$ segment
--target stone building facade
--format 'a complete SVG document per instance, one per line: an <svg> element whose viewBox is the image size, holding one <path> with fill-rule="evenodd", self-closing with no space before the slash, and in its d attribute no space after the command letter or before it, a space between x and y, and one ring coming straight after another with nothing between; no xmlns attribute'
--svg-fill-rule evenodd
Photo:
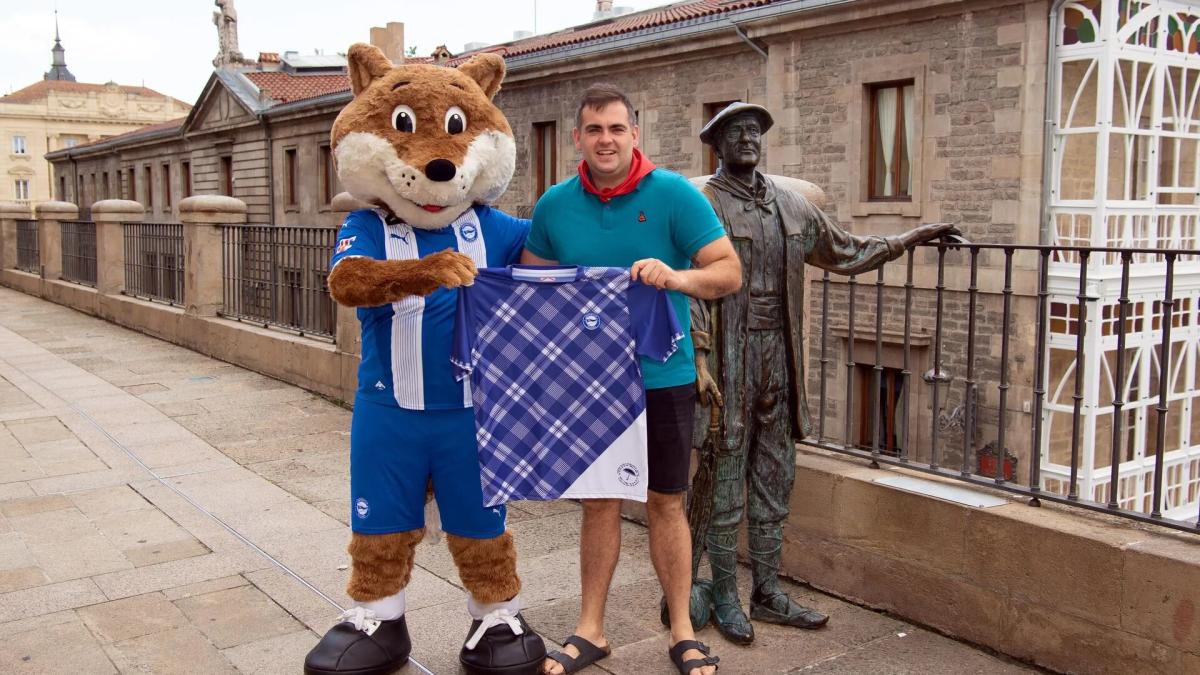
<svg viewBox="0 0 1200 675"><path fill-rule="evenodd" d="M504 55L510 70L498 99L518 139L518 169L500 207L527 216L541 191L574 173L579 158L571 138L577 94L592 81L609 81L627 90L637 110L643 149L658 165L693 177L712 172L714 160L697 133L714 112L735 99L763 104L775 114L776 126L767 134L763 166L770 173L807 179L824 189L828 213L852 232L891 235L925 222L953 221L971 241L1008 246L1060 242L1059 223L1047 217L1057 187L1091 171L1097 154L1075 153L1068 162L1053 162L1060 139L1044 120L1072 102L1063 92L1083 76L1063 50L1092 22L1131 26L1155 13L1183 17L1186 9L1172 0L1120 3L1107 0L887 0L747 0L720 3L700 1L612 18L484 49ZM1057 443L1045 453L1060 464L1069 437L1032 434L1039 398L1036 374L1038 253L981 250L973 262L965 251L946 251L942 268L934 249L913 253L911 311L906 311L906 261L889 264L881 280L830 278L826 313L821 272L812 271L807 318L810 408L824 408L826 441L870 447L873 409L882 409L885 453L904 447L911 458L975 472L978 448L999 442L1018 458L1017 482L1028 482L1031 443ZM339 221L331 200L337 189L326 149L331 122L349 97L345 74L321 74L313 63L285 59L281 67L261 58L254 67L216 71L191 115L174 129L143 132L50 155L60 177L106 170L122 182L123 195L143 202L155 219L171 219L178 194L230 194L248 202L250 223L333 225ZM1176 487L1187 505L1200 500L1200 446L1186 445ZM1072 360L1051 362L1047 380L1070 379ZM1009 298L1008 359L1004 359L1004 298ZM1185 201L1177 189L1173 206L1197 211L1195 194ZM161 180L169 174L174 182L170 205L161 194ZM1079 269L1059 266L1053 278L1069 280ZM85 205L95 195L71 193L63 196ZM970 332L971 288L975 287L975 331ZM880 369L875 367L876 325L880 330ZM1105 405L1097 392L1088 402L1089 410ZM906 321L912 334L908 350L903 347ZM877 288L884 315L875 320ZM1187 401L1180 415L1200 412ZM1147 12L1119 20L1117 12ZM857 316L849 320L852 290ZM972 334L975 359L967 359ZM944 288L938 313L937 286Z"/></svg>
<svg viewBox="0 0 1200 675"><path fill-rule="evenodd" d="M65 63L65 51L56 33L52 67L44 79L0 98L0 175L5 180L0 187L0 197L33 205L50 199L56 194L51 163L43 159L48 152L109 138L136 129L157 124L186 114L190 108L188 104L144 87L120 85L112 82L99 84L77 82ZM102 173L94 179L97 183L84 182L79 187L103 194L104 177ZM92 181L89 173L83 180Z"/></svg>

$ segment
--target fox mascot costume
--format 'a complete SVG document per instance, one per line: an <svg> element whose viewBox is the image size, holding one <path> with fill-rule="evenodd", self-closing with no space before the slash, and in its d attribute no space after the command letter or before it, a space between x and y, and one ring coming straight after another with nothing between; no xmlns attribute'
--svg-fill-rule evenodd
<svg viewBox="0 0 1200 675"><path fill-rule="evenodd" d="M412 649L405 618L405 588L410 578L416 546L423 536L427 485L431 485L451 553L468 596L467 608L472 620L459 659L469 673L521 674L537 672L546 654L543 642L518 613L520 584L512 535L506 530L504 507L484 508L469 385L454 378L449 357L457 288L473 281L477 268L517 263L530 224L486 206L504 192L515 168L515 145L509 123L492 101L506 70L501 57L479 54L456 68L419 64L394 66L378 48L356 43L347 54L353 98L334 121L331 141L340 182L353 196L376 207L350 212L339 232L327 285L340 304L356 307L362 330L362 352L351 432L351 573L347 593L358 605L347 611L305 658L307 675L389 673L406 663Z"/></svg>

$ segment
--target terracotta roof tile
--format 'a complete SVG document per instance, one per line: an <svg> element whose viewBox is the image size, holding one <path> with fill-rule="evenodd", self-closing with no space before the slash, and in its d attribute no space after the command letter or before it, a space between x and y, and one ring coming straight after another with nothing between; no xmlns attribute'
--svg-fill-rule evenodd
<svg viewBox="0 0 1200 675"><path fill-rule="evenodd" d="M51 92L74 94L101 93L111 85L64 81L60 80L42 80L0 98L0 103L29 103L46 99ZM171 98L164 94L148 88L134 86L116 85L122 93L148 97Z"/></svg>
<svg viewBox="0 0 1200 675"><path fill-rule="evenodd" d="M313 75L297 75L280 71L273 72L249 72L243 73L252 83L274 100L284 103L350 90L349 76L344 73Z"/></svg>
<svg viewBox="0 0 1200 675"><path fill-rule="evenodd" d="M666 25L769 4L777 0L694 0L636 13L618 16L610 19L578 26L552 33L485 48L471 53L492 52L507 56L517 56ZM460 62L467 53L450 62Z"/></svg>

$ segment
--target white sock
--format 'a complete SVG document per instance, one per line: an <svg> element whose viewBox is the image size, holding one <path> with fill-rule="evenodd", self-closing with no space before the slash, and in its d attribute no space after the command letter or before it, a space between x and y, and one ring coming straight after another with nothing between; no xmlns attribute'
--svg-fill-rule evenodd
<svg viewBox="0 0 1200 675"><path fill-rule="evenodd" d="M479 603L473 596L469 595L467 608L470 615L473 620L480 620L486 615L498 609L506 609L509 613L514 615L520 611L520 604L519 595L515 596L511 599L506 601L495 603Z"/></svg>
<svg viewBox="0 0 1200 675"><path fill-rule="evenodd" d="M384 620L392 620L400 618L406 611L405 590L401 589L397 594L385 597L375 601L358 603L361 606L374 612L377 619Z"/></svg>

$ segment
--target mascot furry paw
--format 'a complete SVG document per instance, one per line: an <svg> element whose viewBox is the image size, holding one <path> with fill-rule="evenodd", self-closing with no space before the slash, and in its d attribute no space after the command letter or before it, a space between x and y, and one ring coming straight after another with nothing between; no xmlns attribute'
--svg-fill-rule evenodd
<svg viewBox="0 0 1200 675"><path fill-rule="evenodd" d="M517 263L530 225L485 205L503 194L514 170L515 149L511 128L492 100L506 71L501 57L478 55L457 68L418 64L395 66L375 47L357 43L349 51L348 64L354 98L334 121L332 143L340 182L357 198L378 207L351 212L339 232L328 283L335 300L357 308L362 331L362 354L351 430L352 570L347 592L356 603L306 657L306 674L389 673L407 661L411 647L405 619L405 595L417 543L423 538L426 485L431 484L451 552L467 592L471 622L460 658L468 673L511 674L536 673L546 654L543 642L519 614L515 547L505 524L505 508L484 508L469 385L456 380L451 371L450 351L457 287L470 283L479 267Z"/></svg>

